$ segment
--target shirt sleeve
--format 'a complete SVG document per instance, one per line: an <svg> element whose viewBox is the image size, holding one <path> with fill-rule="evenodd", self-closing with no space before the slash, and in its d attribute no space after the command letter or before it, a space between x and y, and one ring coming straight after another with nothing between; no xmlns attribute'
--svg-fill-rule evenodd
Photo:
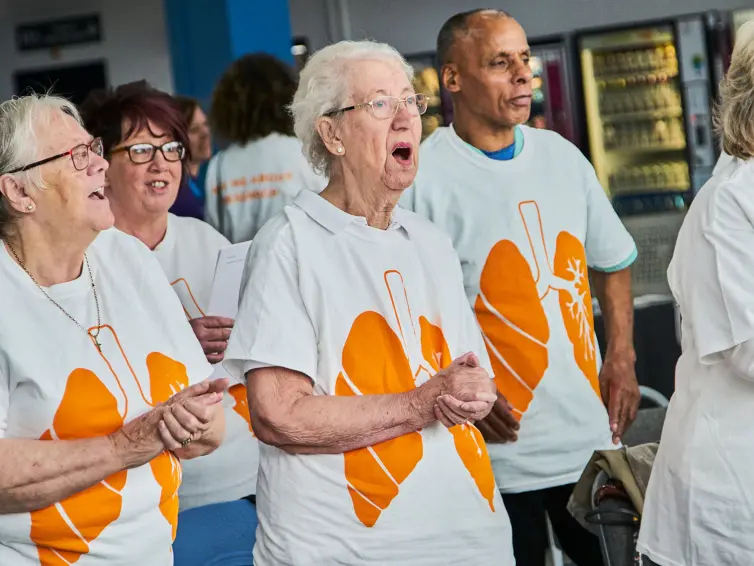
<svg viewBox="0 0 754 566"><path fill-rule="evenodd" d="M579 158L582 162L587 209L587 221L585 247L588 265L594 270L606 272L614 272L622 270L630 266L637 259L637 250L633 239L619 218L599 181L591 164L579 152Z"/></svg>
<svg viewBox="0 0 754 566"><path fill-rule="evenodd" d="M729 187L719 187L710 198L708 213L710 217L707 225L690 225L682 232L676 247L681 250L680 271L671 264L671 286L682 291L677 297L683 318L688 321L685 327L690 329L702 363L712 363L718 360L720 354L754 338L754 203L745 202L749 193L749 186L737 185Z"/></svg>
<svg viewBox="0 0 754 566"><path fill-rule="evenodd" d="M280 228L268 224L264 233L254 241L247 259L238 314L231 336L223 365L235 381L246 383L245 372L261 367L281 367L302 373L314 380L317 371L318 353L316 334L304 302L298 282L299 274L291 237L287 227ZM278 232L270 238L270 231Z"/></svg>
<svg viewBox="0 0 754 566"><path fill-rule="evenodd" d="M0 370L0 438L4 438L7 427L7 422L9 410L10 398L10 394L9 377Z"/></svg>

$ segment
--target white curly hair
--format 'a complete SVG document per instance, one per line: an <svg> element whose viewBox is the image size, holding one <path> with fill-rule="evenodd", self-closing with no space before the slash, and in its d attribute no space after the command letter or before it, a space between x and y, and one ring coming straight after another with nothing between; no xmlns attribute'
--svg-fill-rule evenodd
<svg viewBox="0 0 754 566"><path fill-rule="evenodd" d="M402 66L410 82L413 78L413 69L396 49L387 44L366 40L364 41L342 41L326 47L315 53L307 63L300 75L299 85L290 108L294 121L294 132L303 144L303 152L315 170L329 176L331 172L333 157L324 144L317 130L318 120L327 113L343 106L349 95L350 89L347 78L351 75L348 68L355 63L370 60L395 60Z"/></svg>

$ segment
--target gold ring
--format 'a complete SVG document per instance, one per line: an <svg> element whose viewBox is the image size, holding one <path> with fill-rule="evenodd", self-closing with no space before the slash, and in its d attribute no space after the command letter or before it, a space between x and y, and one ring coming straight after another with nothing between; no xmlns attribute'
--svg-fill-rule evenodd
<svg viewBox="0 0 754 566"><path fill-rule="evenodd" d="M189 445L192 441L192 439L190 435L188 438L184 440L180 443L182 447L185 447Z"/></svg>

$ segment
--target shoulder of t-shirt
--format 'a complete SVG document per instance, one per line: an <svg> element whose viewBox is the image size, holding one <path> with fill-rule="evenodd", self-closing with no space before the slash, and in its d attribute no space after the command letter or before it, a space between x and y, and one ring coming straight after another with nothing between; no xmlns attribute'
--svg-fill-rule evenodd
<svg viewBox="0 0 754 566"><path fill-rule="evenodd" d="M445 151L451 147L452 141L451 137L452 133L450 127L445 126L443 127L439 127L422 142L420 148L420 165L421 163L421 159L426 158L431 159L439 152Z"/></svg>
<svg viewBox="0 0 754 566"><path fill-rule="evenodd" d="M170 216L173 224L181 234L185 234L189 233L196 236L200 240L204 241L208 240L221 247L230 245L229 240L209 224L201 220L191 217L184 217L175 215L171 213Z"/></svg>
<svg viewBox="0 0 754 566"><path fill-rule="evenodd" d="M713 191L708 197L708 206L709 220L713 225L715 219L723 215L729 217L737 217L748 224L753 223L746 213L754 210L754 162L743 162L737 166L736 170L729 174L725 172L714 175L708 183L715 186L704 186L694 203L707 191ZM721 229L735 228L731 226L720 226Z"/></svg>
<svg viewBox="0 0 754 566"><path fill-rule="evenodd" d="M548 129L534 128L524 125L518 127L524 132L524 152L526 149L526 144L527 140L533 144L537 153L547 152L562 156L565 160L570 161L576 156L575 162L580 165L588 164L589 162L577 146L557 132Z"/></svg>
<svg viewBox="0 0 754 566"><path fill-rule="evenodd" d="M286 206L283 210L272 217L257 233L252 242L252 254L256 256L262 254L275 254L288 259L295 259L295 244L293 235L291 215L295 219L299 214L306 216L304 212L292 206Z"/></svg>
<svg viewBox="0 0 754 566"><path fill-rule="evenodd" d="M395 209L394 214L396 218L409 234L412 239L418 238L423 242L445 251L449 251L453 252L454 248L452 241L448 235L435 224L431 221L423 216L405 208L400 207Z"/></svg>
<svg viewBox="0 0 754 566"><path fill-rule="evenodd" d="M145 257L153 258L153 254L146 245L137 238L125 233L113 227L99 233L91 245L95 249L100 253L106 256L110 256L119 260L125 256L138 258Z"/></svg>

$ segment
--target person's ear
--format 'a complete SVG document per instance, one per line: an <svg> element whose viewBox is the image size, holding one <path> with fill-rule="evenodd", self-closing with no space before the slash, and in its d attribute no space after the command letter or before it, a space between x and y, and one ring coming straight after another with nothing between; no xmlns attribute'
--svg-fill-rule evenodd
<svg viewBox="0 0 754 566"><path fill-rule="evenodd" d="M441 77L443 86L448 92L455 93L459 92L461 89L461 79L457 65L453 63L445 64L441 69Z"/></svg>
<svg viewBox="0 0 754 566"><path fill-rule="evenodd" d="M333 154L339 156L345 156L346 148L341 137L341 132L336 119L331 117L321 117L316 124L316 128L319 135L328 151Z"/></svg>
<svg viewBox="0 0 754 566"><path fill-rule="evenodd" d="M12 175L7 174L0 176L0 192L7 201L12 209L19 213L30 213L35 210L36 205L32 198L28 195L26 191L17 178Z"/></svg>

